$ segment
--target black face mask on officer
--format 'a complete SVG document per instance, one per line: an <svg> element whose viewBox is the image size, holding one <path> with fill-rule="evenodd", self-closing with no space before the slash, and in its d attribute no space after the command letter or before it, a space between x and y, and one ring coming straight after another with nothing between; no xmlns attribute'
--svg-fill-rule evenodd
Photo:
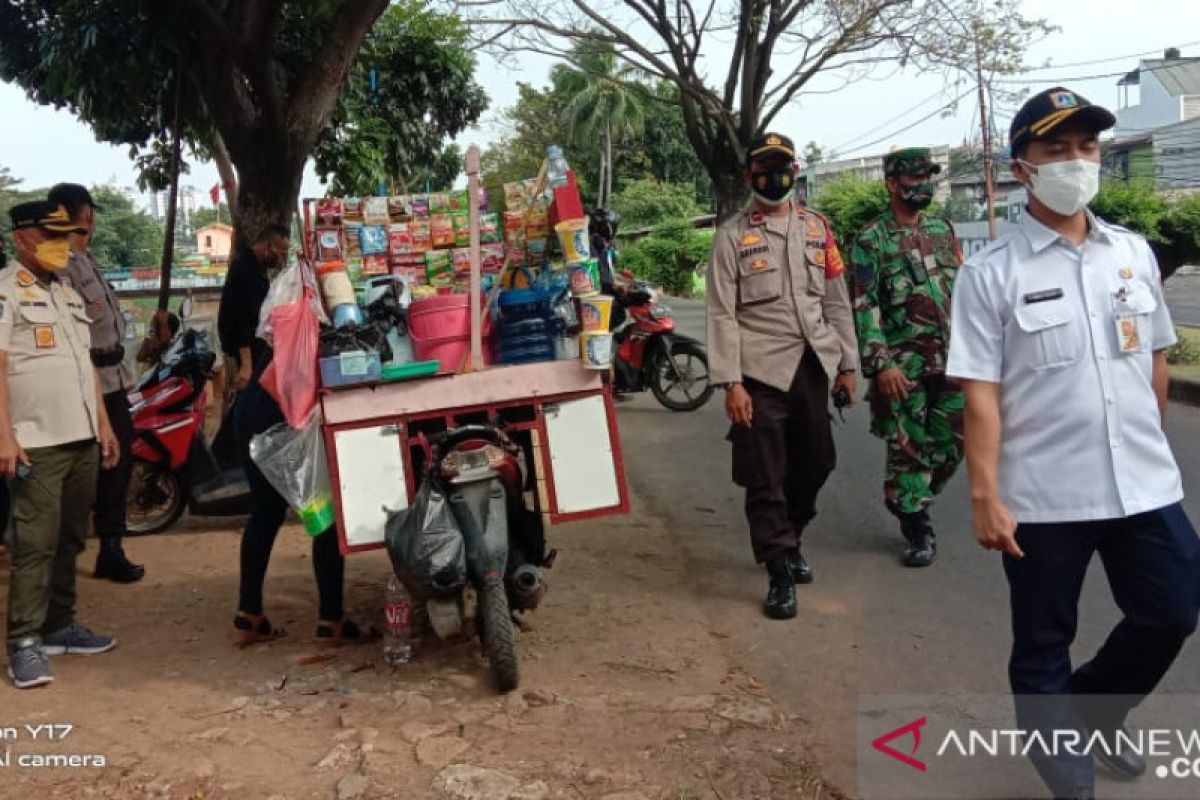
<svg viewBox="0 0 1200 800"><path fill-rule="evenodd" d="M750 173L750 180L752 193L759 202L769 206L779 206L788 199L795 187L795 169L792 163L771 164L758 171L752 169Z"/></svg>

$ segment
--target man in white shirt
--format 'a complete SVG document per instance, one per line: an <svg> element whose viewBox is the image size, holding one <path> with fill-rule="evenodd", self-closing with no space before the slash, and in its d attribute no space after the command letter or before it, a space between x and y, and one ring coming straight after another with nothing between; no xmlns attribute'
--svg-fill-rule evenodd
<svg viewBox="0 0 1200 800"><path fill-rule="evenodd" d="M1061 86L1032 97L1017 114L1010 131L1014 175L1030 190L1029 209L1017 232L971 258L961 272L954 297L948 374L964 380L966 396L966 448L975 535L984 548L1002 551L1010 589L1014 641L1009 669L1020 729L1096 731L1112 744L1129 711L1158 684L1195 628L1200 597L1200 540L1183 511L1181 478L1162 427L1169 376L1164 350L1176 341L1154 257L1144 238L1095 218L1086 207L1098 189L1100 153L1098 133L1114 125L1114 115ZM1072 671L1069 649L1076 633L1078 600L1087 567L1098 552L1123 617L1095 658ZM1030 758L1057 798L1093 798L1094 768L1091 756L1049 755L1033 750ZM1145 760L1128 749L1093 748L1093 755L1125 778L1145 772Z"/></svg>

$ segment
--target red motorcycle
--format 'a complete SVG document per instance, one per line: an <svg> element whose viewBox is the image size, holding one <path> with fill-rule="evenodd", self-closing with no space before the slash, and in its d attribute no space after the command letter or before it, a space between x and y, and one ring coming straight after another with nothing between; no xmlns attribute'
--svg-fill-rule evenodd
<svg viewBox="0 0 1200 800"><path fill-rule="evenodd" d="M621 282L614 287L614 337L618 345L614 362L614 388L619 393L641 392L649 389L660 404L673 411L694 411L705 405L715 391L710 379L705 348L699 341L676 332L676 325L670 308L658 302L654 290L649 284L633 280L631 275L623 273Z"/></svg>
<svg viewBox="0 0 1200 800"><path fill-rule="evenodd" d="M128 394L134 431L130 482L126 497L127 529L132 534L157 534L174 524L186 508L196 515L227 516L249 512L249 490L240 468L222 472L203 431L208 399L205 391L216 358L205 332L189 328L178 336L158 363L144 373L134 390Z"/></svg>

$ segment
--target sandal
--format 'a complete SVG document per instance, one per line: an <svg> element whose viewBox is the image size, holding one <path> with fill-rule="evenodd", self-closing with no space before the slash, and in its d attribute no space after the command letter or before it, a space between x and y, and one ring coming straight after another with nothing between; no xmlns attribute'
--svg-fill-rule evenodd
<svg viewBox="0 0 1200 800"><path fill-rule="evenodd" d="M318 621L316 628L315 641L326 646L336 647L345 644L364 644L376 641L381 638L380 632L373 626L368 626L365 631L352 620L345 618L339 622Z"/></svg>
<svg viewBox="0 0 1200 800"><path fill-rule="evenodd" d="M273 627L264 614L251 614L239 611L235 618L234 623L236 638L236 646L243 648L253 644L274 641L286 635L286 631L281 628Z"/></svg>

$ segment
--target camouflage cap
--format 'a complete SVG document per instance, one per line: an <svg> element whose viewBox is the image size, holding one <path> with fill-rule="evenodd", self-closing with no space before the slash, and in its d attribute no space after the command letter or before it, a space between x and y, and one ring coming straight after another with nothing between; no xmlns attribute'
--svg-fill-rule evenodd
<svg viewBox="0 0 1200 800"><path fill-rule="evenodd" d="M930 148L924 147L911 147L893 151L884 156L883 163L885 176L891 176L903 174L917 175L932 174L937 174L941 172L941 166L933 161Z"/></svg>

